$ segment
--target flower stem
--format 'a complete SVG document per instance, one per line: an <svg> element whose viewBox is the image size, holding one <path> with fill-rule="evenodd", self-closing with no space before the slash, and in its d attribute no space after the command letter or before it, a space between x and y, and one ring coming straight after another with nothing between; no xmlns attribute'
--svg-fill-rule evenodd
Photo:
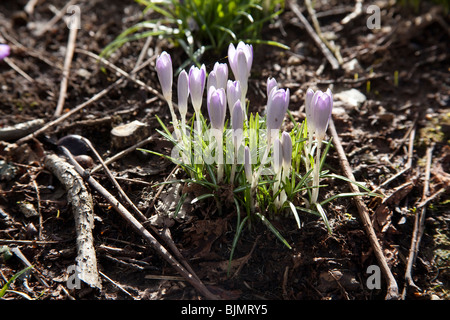
<svg viewBox="0 0 450 320"><path fill-rule="evenodd" d="M313 184L312 199L311 204L315 204L317 202L319 190L318 185L319 187L319 179L320 167L321 153L321 149L322 139L318 139L317 149L315 162L314 167Z"/></svg>

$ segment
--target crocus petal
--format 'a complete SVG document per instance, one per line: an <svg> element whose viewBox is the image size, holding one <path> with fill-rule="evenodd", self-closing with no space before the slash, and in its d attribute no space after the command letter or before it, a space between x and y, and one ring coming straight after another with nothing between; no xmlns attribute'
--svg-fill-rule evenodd
<svg viewBox="0 0 450 320"><path fill-rule="evenodd" d="M10 46L6 44L0 44L0 60L1 60L7 57L8 55L9 57L10 51Z"/></svg>
<svg viewBox="0 0 450 320"><path fill-rule="evenodd" d="M291 136L287 132L283 132L282 134L281 141L283 152L283 157L282 155L283 161L283 168L284 172L288 172L291 166L292 155L292 151L293 149Z"/></svg>
<svg viewBox="0 0 450 320"><path fill-rule="evenodd" d="M225 92L223 88L216 89L215 87L210 87L208 92L207 106L212 129L223 130L226 111L226 101Z"/></svg>
<svg viewBox="0 0 450 320"><path fill-rule="evenodd" d="M207 79L207 83L206 88L208 89L212 86L216 87L217 89L217 79L215 71L211 71L208 76Z"/></svg>
<svg viewBox="0 0 450 320"><path fill-rule="evenodd" d="M185 116L187 112L187 108L189 92L189 80L187 72L183 70L179 73L177 86L178 98L178 105L181 116Z"/></svg>
<svg viewBox="0 0 450 320"><path fill-rule="evenodd" d="M267 97L269 97L270 93L274 88L278 88L278 84L275 78L269 77L267 80Z"/></svg>
<svg viewBox="0 0 450 320"><path fill-rule="evenodd" d="M230 112L231 117L233 113L233 108L236 102L236 101L240 100L241 96L241 88L240 83L241 82L237 81L228 80L227 83L227 92L226 92L229 110Z"/></svg>
<svg viewBox="0 0 450 320"><path fill-rule="evenodd" d="M172 88L173 76L172 61L170 55L164 50L158 58L156 62L156 69L158 77L165 99L169 101L172 97Z"/></svg>

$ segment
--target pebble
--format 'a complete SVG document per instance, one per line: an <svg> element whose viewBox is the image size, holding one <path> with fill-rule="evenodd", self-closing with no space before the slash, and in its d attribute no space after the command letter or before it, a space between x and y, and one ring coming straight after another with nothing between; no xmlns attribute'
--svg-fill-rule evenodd
<svg viewBox="0 0 450 320"><path fill-rule="evenodd" d="M339 93L334 94L334 98L341 101L344 105L344 107L349 107L353 109L358 109L367 99L365 95L356 89L352 89L348 90L339 92Z"/></svg>

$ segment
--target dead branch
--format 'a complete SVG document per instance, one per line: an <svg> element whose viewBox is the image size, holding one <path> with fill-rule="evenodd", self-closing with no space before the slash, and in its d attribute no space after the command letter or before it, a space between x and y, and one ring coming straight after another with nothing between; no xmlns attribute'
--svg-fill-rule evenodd
<svg viewBox="0 0 450 320"><path fill-rule="evenodd" d="M386 299L389 300L398 300L398 287L395 279L388 265L380 244L375 233L367 208L362 200L360 196L355 196L354 199L356 205L364 228L377 258L379 264L388 284ZM329 129L333 137L333 142L337 151L340 163L345 176L352 181L356 181L342 146L334 124L333 119L330 119ZM348 183L352 193L358 193L360 192L358 187L352 183Z"/></svg>
<svg viewBox="0 0 450 320"><path fill-rule="evenodd" d="M69 204L71 204L74 216L77 235L77 256L76 260L79 273L79 279L83 281L91 287L101 289L101 281L98 274L97 263L92 232L92 229L94 225L93 208L92 198L86 187L82 178L73 167L63 159L55 155L47 155L44 160L45 165L58 179L63 185L66 191Z"/></svg>

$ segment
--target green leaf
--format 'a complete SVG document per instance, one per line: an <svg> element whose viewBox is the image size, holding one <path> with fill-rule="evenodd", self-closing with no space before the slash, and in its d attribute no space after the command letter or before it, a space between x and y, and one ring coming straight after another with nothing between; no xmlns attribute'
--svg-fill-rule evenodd
<svg viewBox="0 0 450 320"><path fill-rule="evenodd" d="M320 203L316 203L316 207L326 226L329 233L331 234L332 232L330 227L329 224L326 214L323 208Z"/></svg>
<svg viewBox="0 0 450 320"><path fill-rule="evenodd" d="M292 248L289 244L276 228L270 223L266 217L258 212L255 212L255 215L260 218L260 219L269 229L284 245L290 249L292 249Z"/></svg>
<svg viewBox="0 0 450 320"><path fill-rule="evenodd" d="M25 268L18 272L4 285L0 291L0 297L1 299L9 288L12 283L20 276L28 271L34 267L32 266L28 266L30 267Z"/></svg>

